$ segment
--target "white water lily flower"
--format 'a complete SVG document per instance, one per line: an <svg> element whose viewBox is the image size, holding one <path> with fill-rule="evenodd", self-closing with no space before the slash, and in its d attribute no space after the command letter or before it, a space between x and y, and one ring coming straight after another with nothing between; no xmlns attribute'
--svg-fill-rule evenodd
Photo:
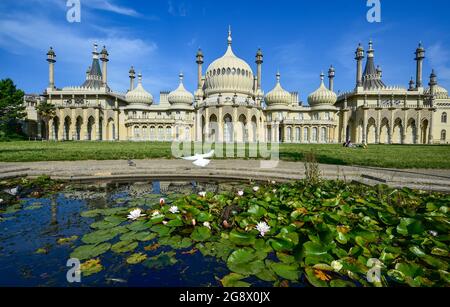
<svg viewBox="0 0 450 307"><path fill-rule="evenodd" d="M165 204L165 199L164 198L160 198L160 204L161 206Z"/></svg>
<svg viewBox="0 0 450 307"><path fill-rule="evenodd" d="M276 181L271 181L272 184L276 184Z"/></svg>
<svg viewBox="0 0 450 307"><path fill-rule="evenodd" d="M164 224L162 225L167 225L169 223L166 221L161 222Z"/></svg>
<svg viewBox="0 0 450 307"><path fill-rule="evenodd" d="M177 206L172 206L171 208L170 206L169 212L171 212L173 214L179 213L179 210Z"/></svg>
<svg viewBox="0 0 450 307"><path fill-rule="evenodd" d="M338 261L332 261L331 265L333 269L337 272L339 272L343 267L343 265Z"/></svg>
<svg viewBox="0 0 450 307"><path fill-rule="evenodd" d="M275 189L274 188L272 192L275 193L278 191Z"/></svg>
<svg viewBox="0 0 450 307"><path fill-rule="evenodd" d="M130 213L127 217L132 220L136 220L141 217L145 216L145 214L142 214L142 210L140 209L136 209L130 212Z"/></svg>
<svg viewBox="0 0 450 307"><path fill-rule="evenodd" d="M204 221L203 226L208 228L211 229L211 226L209 222L205 222Z"/></svg>
<svg viewBox="0 0 450 307"><path fill-rule="evenodd" d="M266 233L270 231L270 226L265 222L261 222L257 224L256 229L258 231L259 231L261 236L264 237Z"/></svg>
<svg viewBox="0 0 450 307"><path fill-rule="evenodd" d="M199 195L200 196L204 198L205 196L206 198L206 194L208 193L204 192L200 192Z"/></svg>
<svg viewBox="0 0 450 307"><path fill-rule="evenodd" d="M244 195L244 191L239 191L237 192L238 196L243 196Z"/></svg>
<svg viewBox="0 0 450 307"><path fill-rule="evenodd" d="M429 231L429 234L433 236L433 237L437 237L438 236L438 232L436 231Z"/></svg>
<svg viewBox="0 0 450 307"><path fill-rule="evenodd" d="M257 186L256 186L253 188L254 192L258 192L260 188Z"/></svg>
<svg viewBox="0 0 450 307"><path fill-rule="evenodd" d="M195 226L196 226L197 223L195 219L192 219L192 225Z"/></svg>

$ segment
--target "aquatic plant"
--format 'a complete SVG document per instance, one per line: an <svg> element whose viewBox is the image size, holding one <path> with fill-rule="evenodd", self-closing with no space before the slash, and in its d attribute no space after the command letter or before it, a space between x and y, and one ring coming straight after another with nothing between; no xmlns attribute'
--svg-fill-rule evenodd
<svg viewBox="0 0 450 307"><path fill-rule="evenodd" d="M251 277L280 286L286 286L306 281L310 285L320 287L375 286L448 286L450 282L448 273L450 256L448 247L450 228L448 207L450 195L391 188L384 186L369 187L336 181L322 181L318 184L303 181L287 184L261 186L257 189L249 188L243 189L243 193L227 192L216 194L208 193L207 197L197 194L173 198L171 206L159 206L155 198L153 206L159 210L151 208L144 212L145 216L136 221L127 220L128 208L103 209L82 213L82 216L101 218L92 224L95 230L81 239L87 245L76 248L71 256L84 259L92 259L110 250L126 257L128 263L139 263L152 270L177 264L177 252L184 255L200 253L205 257L214 257L226 264L230 272L225 276L217 276L223 286L251 286ZM376 267L380 272L380 280L371 280L366 277ZM162 246L170 247L172 251L158 251ZM147 242L142 250L142 242Z"/></svg>

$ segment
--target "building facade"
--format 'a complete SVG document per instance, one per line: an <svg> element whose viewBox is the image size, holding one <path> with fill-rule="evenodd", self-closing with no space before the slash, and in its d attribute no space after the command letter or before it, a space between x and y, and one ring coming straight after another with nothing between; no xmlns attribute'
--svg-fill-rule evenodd
<svg viewBox="0 0 450 307"><path fill-rule="evenodd" d="M49 84L43 95L26 95L25 100L28 115L23 129L32 139L45 139L61 141L182 141L231 142L334 143L343 143L348 140L357 143L380 144L448 144L450 101L447 90L438 85L436 73L432 71L427 88L422 78L425 50L420 43L416 51L416 80L410 80L408 88L387 86L383 81L381 67L376 67L372 41L366 53L360 44L356 51L356 82L354 90L338 95L334 91L335 70L331 66L328 72L328 84L325 86L325 74L321 74L319 88L308 96L308 106L299 100L299 93L286 91L281 84L281 75L277 73L274 88L265 95L261 85L262 75L263 53L258 49L256 56L256 75L249 64L235 55L232 48L232 36L229 30L225 54L210 64L204 74L203 70L204 56L200 49L196 55L197 71L197 88L192 94L183 86L183 74L179 75L179 87L171 92L160 92L158 104L152 95L143 88L141 73L135 86L136 72L132 66L129 72L130 85L127 93L118 93L109 88L107 76L109 54L105 47L99 52L95 44L92 63L86 73L86 81L79 87L56 88L54 68L56 61L55 51L51 48L47 54L49 66ZM47 121L42 119L35 106L44 100L56 107L56 116ZM366 56L366 65L363 71L363 61Z"/></svg>

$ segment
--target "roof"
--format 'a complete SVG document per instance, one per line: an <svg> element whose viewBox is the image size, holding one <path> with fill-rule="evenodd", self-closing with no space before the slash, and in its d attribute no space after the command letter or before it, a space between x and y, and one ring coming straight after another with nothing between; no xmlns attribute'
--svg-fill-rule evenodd
<svg viewBox="0 0 450 307"><path fill-rule="evenodd" d="M365 90L384 89L386 86L382 80L380 75L375 66L374 55L374 51L372 47L372 43L369 44L369 49L367 52L368 55L367 58L366 66L363 75L363 86Z"/></svg>

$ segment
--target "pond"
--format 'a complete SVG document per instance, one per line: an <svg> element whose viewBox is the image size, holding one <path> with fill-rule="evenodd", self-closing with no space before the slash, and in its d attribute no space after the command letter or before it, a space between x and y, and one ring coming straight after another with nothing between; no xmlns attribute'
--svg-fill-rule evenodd
<svg viewBox="0 0 450 307"><path fill-rule="evenodd" d="M313 184L305 181L280 184L274 182L263 184L235 182L164 181L82 184L55 182L44 177L34 180L22 179L0 182L0 286L46 286L69 287L91 286L136 287L234 286L241 287L253 286L310 287L390 286L437 287L450 285L449 262L450 224L449 213L450 195L405 189L395 189L382 185L374 187L338 181L322 181ZM81 282L69 283L74 276L73 262L68 264L68 259L77 259L81 265Z"/></svg>
<svg viewBox="0 0 450 307"><path fill-rule="evenodd" d="M47 198L23 198L20 205L11 207L2 215L0 239L0 286L77 286L77 283L68 283L66 276L68 269L67 262L76 245L83 245L80 238L92 231L90 225L100 219L96 218L83 217L80 213L88 211L116 208L134 208L138 205L143 209L149 209L160 206L160 199L164 198L166 204L170 204L173 200L184 195L206 191L216 193L241 189L244 184L235 182L226 183L178 182L169 182L154 181L128 184L103 184L99 186L85 185L69 186L62 191ZM126 262L126 255L110 251L102 255L102 265L108 269L87 277L83 276L80 285L87 286L147 286L151 287L204 286L220 286L218 279L229 273L226 264L211 257L203 257L201 253L188 253L193 248L186 248L177 253L174 264L165 266L164 263L151 269L144 265L131 265ZM152 239L141 244L134 252L144 253L150 257L174 250L169 246L163 247L152 246ZM255 285L272 285L254 279ZM117 237L113 242L120 242ZM153 252L149 247L156 248Z"/></svg>

